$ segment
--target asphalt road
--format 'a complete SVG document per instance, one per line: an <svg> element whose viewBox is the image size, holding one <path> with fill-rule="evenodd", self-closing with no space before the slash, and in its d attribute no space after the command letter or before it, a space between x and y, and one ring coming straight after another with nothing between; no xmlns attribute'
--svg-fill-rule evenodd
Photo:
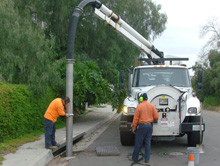
<svg viewBox="0 0 220 166"><path fill-rule="evenodd" d="M119 118L110 124L98 130L92 135L86 139L81 141L80 146L84 145L84 150L80 150L75 152L73 158L68 161L68 166L130 166L132 162L127 159L128 155L132 153L134 146L122 146L120 142L119 133ZM186 166L188 162L187 155L187 136L176 138L176 141L166 142L152 142L151 156L149 165L154 166ZM209 111L203 110L203 114L204 120L206 124L206 129L203 143L205 147L205 153L199 155L199 166L220 166L220 117L220 113ZM106 146L115 147L119 150L120 154L119 156L97 156L96 151L96 147L104 147ZM143 153L145 148L142 148ZM134 164L137 166L140 164Z"/></svg>

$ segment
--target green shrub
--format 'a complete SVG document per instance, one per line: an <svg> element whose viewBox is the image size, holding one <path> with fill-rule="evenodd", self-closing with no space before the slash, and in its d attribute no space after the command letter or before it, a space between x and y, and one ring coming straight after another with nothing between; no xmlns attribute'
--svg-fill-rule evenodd
<svg viewBox="0 0 220 166"><path fill-rule="evenodd" d="M219 98L211 96L207 96L209 97L205 97L203 104L204 109L205 108L211 107L215 106L213 107L220 106L220 101L219 103L220 99Z"/></svg>
<svg viewBox="0 0 220 166"><path fill-rule="evenodd" d="M0 143L6 139L19 137L27 133L37 130L43 130L44 126L44 120L43 116L50 102L54 99L54 93L50 90L45 94L40 97L33 95L25 85L21 85L7 84L0 83Z"/></svg>
<svg viewBox="0 0 220 166"><path fill-rule="evenodd" d="M95 62L87 61L83 61L85 62L76 62L74 65L74 90L73 88L74 94L74 98L73 103L74 101L74 106L78 107L81 110L83 110L85 106L84 105L87 101L89 105L96 104L106 103L110 101L111 99L111 90L107 80L103 79L101 70Z"/></svg>

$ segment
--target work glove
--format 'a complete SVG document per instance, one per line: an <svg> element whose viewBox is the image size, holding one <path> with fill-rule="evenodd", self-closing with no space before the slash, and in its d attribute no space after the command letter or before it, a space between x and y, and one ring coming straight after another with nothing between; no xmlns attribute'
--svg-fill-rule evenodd
<svg viewBox="0 0 220 166"><path fill-rule="evenodd" d="M136 134L136 130L135 130L132 128L131 130L133 134Z"/></svg>

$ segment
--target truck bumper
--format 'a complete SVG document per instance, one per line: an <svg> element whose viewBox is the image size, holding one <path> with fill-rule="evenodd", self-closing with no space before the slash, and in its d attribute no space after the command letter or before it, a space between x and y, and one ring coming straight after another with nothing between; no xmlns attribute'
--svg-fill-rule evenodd
<svg viewBox="0 0 220 166"><path fill-rule="evenodd" d="M198 121L197 123L195 122L193 123L182 123L181 126L181 132L189 132L200 131L200 124ZM121 121L120 124L119 130L122 131L131 131L132 127L132 123L125 121ZM205 130L205 123L202 123L201 127L201 131L204 132Z"/></svg>
<svg viewBox="0 0 220 166"><path fill-rule="evenodd" d="M194 122L192 123L182 123L181 126L181 132L189 132L200 131L200 122ZM201 126L201 131L204 132L205 130L205 123L202 123Z"/></svg>

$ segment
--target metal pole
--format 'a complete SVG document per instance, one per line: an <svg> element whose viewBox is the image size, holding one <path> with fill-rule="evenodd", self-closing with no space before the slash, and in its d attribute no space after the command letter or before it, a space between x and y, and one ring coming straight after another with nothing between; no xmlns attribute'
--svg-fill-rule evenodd
<svg viewBox="0 0 220 166"><path fill-rule="evenodd" d="M69 107L67 108L67 112L66 117L67 115L66 126L66 155L67 157L71 157L72 155L73 135L73 74L74 54L74 45L76 33L76 30L79 18L81 15L85 7L91 5L89 6L100 8L102 3L97 0L83 0L75 9L69 21L69 26L68 35L67 46L66 65L66 97L67 95L70 99Z"/></svg>
<svg viewBox="0 0 220 166"><path fill-rule="evenodd" d="M72 59L66 59L66 97L67 95L70 99L70 102L68 107L67 110L66 127L66 156L68 157L72 156L72 152L73 138L73 68L74 60Z"/></svg>

